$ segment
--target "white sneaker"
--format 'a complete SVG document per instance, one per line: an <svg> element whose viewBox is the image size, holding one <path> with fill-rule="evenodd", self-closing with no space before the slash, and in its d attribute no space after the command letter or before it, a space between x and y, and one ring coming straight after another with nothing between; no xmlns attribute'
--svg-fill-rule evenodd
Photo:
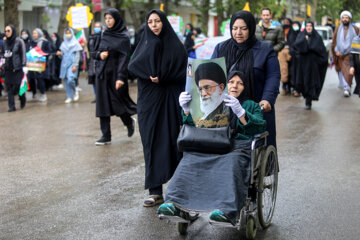
<svg viewBox="0 0 360 240"><path fill-rule="evenodd" d="M350 92L348 90L344 90L344 97L349 97L350 96Z"/></svg>
<svg viewBox="0 0 360 240"><path fill-rule="evenodd" d="M83 90L79 87L76 87L76 92L82 91Z"/></svg>
<svg viewBox="0 0 360 240"><path fill-rule="evenodd" d="M63 84L59 84L58 86L57 84L57 89L64 89L64 85Z"/></svg>
<svg viewBox="0 0 360 240"><path fill-rule="evenodd" d="M39 98L39 101L42 102L46 102L47 101L47 97L46 94L41 94Z"/></svg>
<svg viewBox="0 0 360 240"><path fill-rule="evenodd" d="M79 99L79 93L77 92L76 91L73 98L74 102L77 102Z"/></svg>
<svg viewBox="0 0 360 240"><path fill-rule="evenodd" d="M72 102L72 99L70 98L66 98L65 103L68 104Z"/></svg>

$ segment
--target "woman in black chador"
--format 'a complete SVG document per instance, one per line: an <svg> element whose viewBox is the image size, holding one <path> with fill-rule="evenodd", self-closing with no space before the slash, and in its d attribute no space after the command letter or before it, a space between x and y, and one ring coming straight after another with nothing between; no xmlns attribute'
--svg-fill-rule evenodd
<svg viewBox="0 0 360 240"><path fill-rule="evenodd" d="M154 206L163 202L162 189L162 184L166 183L172 176L178 164L181 157L177 149L176 142L180 127L181 119L181 109L178 102L179 95L185 89L186 76L187 54L184 47L173 30L164 13L158 10L151 10L146 17L147 24L142 37L129 64L129 69L130 73L138 78L138 116L140 133L142 141L146 166L145 189L149 189L150 197L143 202L145 207Z"/></svg>
<svg viewBox="0 0 360 240"><path fill-rule="evenodd" d="M105 13L105 22L107 27L102 36L99 48L94 54L94 58L98 60L96 66L96 116L100 118L100 125L102 133L102 137L96 142L96 145L103 145L111 143L110 117L114 115L119 116L128 130L128 136L130 137L134 134L135 120L130 117L136 113L136 105L129 96L127 67L128 65L130 49L130 42L125 25L122 20L119 11L113 8L109 8Z"/></svg>
<svg viewBox="0 0 360 240"><path fill-rule="evenodd" d="M313 22L307 21L305 31L299 33L294 44L294 48L296 53L297 63L297 70L296 81L295 86L297 90L301 92L303 96L306 100L306 109L310 110L312 105L312 100L318 100L324 81L326 73L327 67L327 60L328 58L325 46L321 37L314 28Z"/></svg>

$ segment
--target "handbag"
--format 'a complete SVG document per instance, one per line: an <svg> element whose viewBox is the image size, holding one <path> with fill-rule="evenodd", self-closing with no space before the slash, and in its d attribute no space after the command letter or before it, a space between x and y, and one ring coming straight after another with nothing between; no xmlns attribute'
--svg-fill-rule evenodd
<svg viewBox="0 0 360 240"><path fill-rule="evenodd" d="M231 140L231 134L230 127L208 128L200 128L186 124L184 124L181 129L179 135L177 139L177 144L179 151L184 152L197 152L217 154L224 154L230 152L232 147Z"/></svg>

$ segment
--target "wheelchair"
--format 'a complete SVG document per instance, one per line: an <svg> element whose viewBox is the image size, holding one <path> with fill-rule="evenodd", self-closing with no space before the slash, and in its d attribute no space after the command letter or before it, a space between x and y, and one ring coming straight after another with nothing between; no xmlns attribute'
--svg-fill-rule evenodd
<svg viewBox="0 0 360 240"><path fill-rule="evenodd" d="M278 186L278 174L279 170L277 152L274 146L267 146L267 141L268 131L261 134L255 135L251 143L251 147L249 151L251 161L250 165L251 169L248 193L242 208L240 211L235 225L225 222L218 222L209 220L209 223L215 227L235 228L240 231L241 238L254 239L256 236L257 229L261 226L261 228L265 229L270 226L272 218L274 213ZM181 211L180 217L170 217L160 214L159 219L166 219L171 222L176 222L177 229L180 235L186 235L188 226L194 222L198 217L199 213L195 211L186 212ZM234 151L242 151L240 148Z"/></svg>

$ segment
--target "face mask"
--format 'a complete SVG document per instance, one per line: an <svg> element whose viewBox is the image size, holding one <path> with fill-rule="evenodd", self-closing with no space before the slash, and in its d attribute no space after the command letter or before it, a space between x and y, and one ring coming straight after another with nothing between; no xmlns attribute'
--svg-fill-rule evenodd
<svg viewBox="0 0 360 240"><path fill-rule="evenodd" d="M72 34L65 34L66 39L70 40L72 38Z"/></svg>
<svg viewBox="0 0 360 240"><path fill-rule="evenodd" d="M96 34L101 33L101 28L94 28L94 33Z"/></svg>
<svg viewBox="0 0 360 240"><path fill-rule="evenodd" d="M290 28L290 25L288 24L284 24L283 27L285 29Z"/></svg>
<svg viewBox="0 0 360 240"><path fill-rule="evenodd" d="M295 31L299 31L299 26L295 25L294 27L293 25L293 30Z"/></svg>
<svg viewBox="0 0 360 240"><path fill-rule="evenodd" d="M27 40L28 38L28 34L22 34L21 37L23 40Z"/></svg>

